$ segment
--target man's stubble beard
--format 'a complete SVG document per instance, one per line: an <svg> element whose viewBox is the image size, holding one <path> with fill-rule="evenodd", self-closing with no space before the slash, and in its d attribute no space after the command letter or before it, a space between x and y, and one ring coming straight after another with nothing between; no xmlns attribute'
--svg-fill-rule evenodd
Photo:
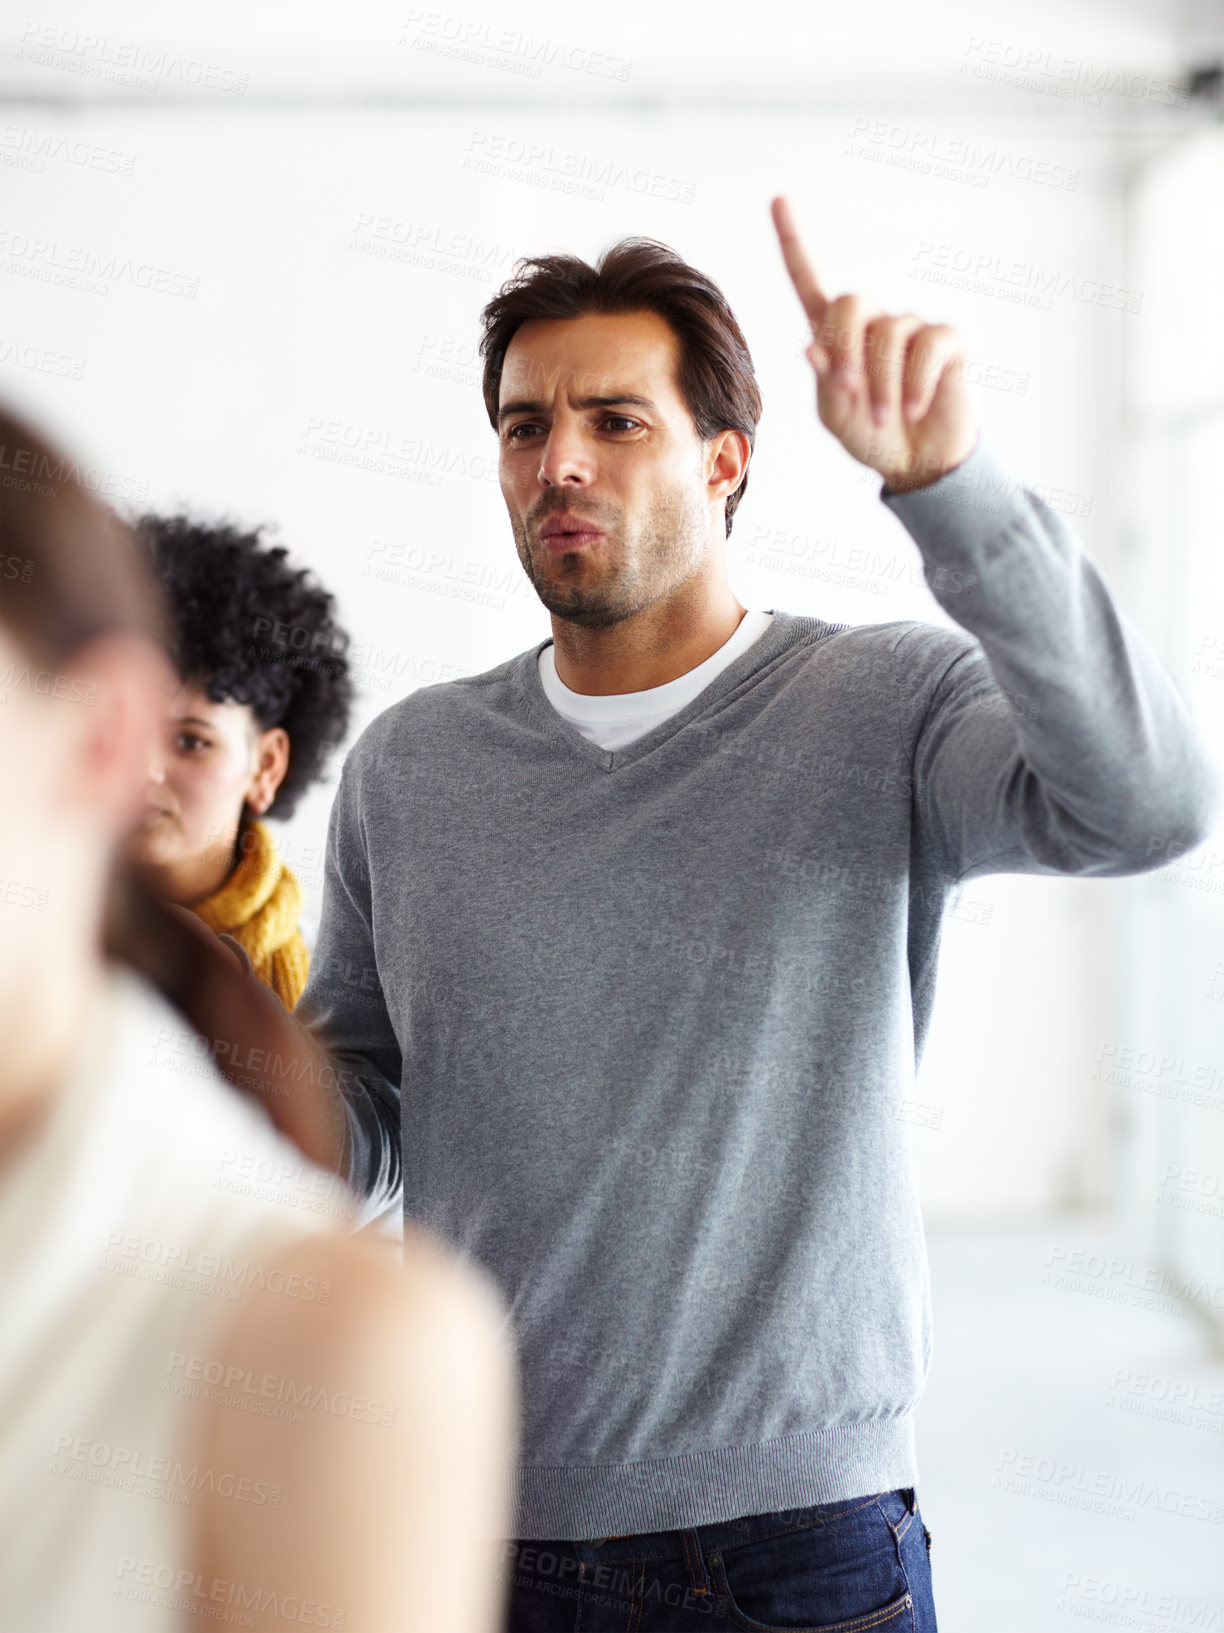
<svg viewBox="0 0 1224 1633"><path fill-rule="evenodd" d="M626 551L623 527L614 527L597 512L585 507L575 513L604 529L606 543L597 548L603 564L596 582L567 584L535 570L525 524L512 514L511 523L519 560L537 596L550 614L586 628L607 628L629 619L694 575L705 562L705 517L676 499L656 502L638 533L632 551ZM540 512L538 520L564 512L566 507L553 505Z"/></svg>

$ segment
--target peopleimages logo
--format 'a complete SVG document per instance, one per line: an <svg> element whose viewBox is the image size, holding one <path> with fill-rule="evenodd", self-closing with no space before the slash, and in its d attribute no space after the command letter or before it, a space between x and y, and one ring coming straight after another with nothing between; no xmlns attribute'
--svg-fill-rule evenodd
<svg viewBox="0 0 1224 1633"><path fill-rule="evenodd" d="M122 1556L117 1562L114 1595L138 1602L153 1603L187 1612L203 1621L212 1619L234 1622L241 1626L254 1626L250 1612L273 1615L286 1622L342 1633L347 1612L330 1605L260 1585L248 1584L154 1561Z"/></svg>
<svg viewBox="0 0 1224 1633"><path fill-rule="evenodd" d="M1141 309L1143 294L1096 279L1081 277L1072 272L1021 260L1013 260L993 252L947 242L922 240L912 256L915 268L910 275L927 282L939 283L1050 311L1055 296L1134 313Z"/></svg>
<svg viewBox="0 0 1224 1633"><path fill-rule="evenodd" d="M1054 1609L1123 1627L1151 1630L1154 1622L1170 1623L1200 1633L1220 1633L1224 1626L1224 1613L1203 1601L1189 1599L1177 1592L1159 1592L1148 1587L1104 1577L1068 1572L1063 1577L1060 1590L1063 1596ZM1138 1619L1140 1615L1154 1619L1145 1623Z"/></svg>
<svg viewBox="0 0 1224 1633"><path fill-rule="evenodd" d="M1072 1461L1006 1449L998 1460L992 1486L1005 1491L1109 1514L1113 1517L1134 1521L1141 1508L1224 1526L1224 1504L1209 1495L1189 1492L1145 1478L1092 1469Z"/></svg>
<svg viewBox="0 0 1224 1633"><path fill-rule="evenodd" d="M1078 184L1079 170L1028 154L1020 154L992 145L984 146L971 137L949 136L944 132L862 116L856 119L847 150L850 156L862 157L985 188L994 176L1049 186L1061 190L1074 191Z"/></svg>
<svg viewBox="0 0 1224 1633"><path fill-rule="evenodd" d="M1117 1302L1128 1302L1142 1307L1162 1309L1171 1314L1184 1315L1187 1304L1205 1305L1214 1310L1224 1310L1224 1280L1213 1283L1204 1277L1184 1274L1154 1265L1145 1265L1113 1255L1082 1249L1055 1248L1051 1253L1041 1283Z"/></svg>
<svg viewBox="0 0 1224 1633"><path fill-rule="evenodd" d="M1097 106L1103 94L1128 96L1166 106L1187 107L1190 95L1184 86L1139 72L1130 71L1075 56L1058 56L1043 45L971 35L964 49L958 72Z"/></svg>
<svg viewBox="0 0 1224 1633"><path fill-rule="evenodd" d="M278 1507L284 1490L280 1485L225 1471L218 1471L193 1463L185 1464L176 1458L66 1434L58 1435L54 1451L56 1462L51 1471L62 1476L142 1496L150 1496L181 1505L189 1505L194 1495L201 1492L257 1506Z"/></svg>
<svg viewBox="0 0 1224 1633"><path fill-rule="evenodd" d="M98 467L87 467L65 457L54 456L44 451L0 443L0 483L25 490L34 485L48 497L54 497L58 482L76 483L101 496L126 500L141 500L148 494L148 482L105 471Z"/></svg>
<svg viewBox="0 0 1224 1633"><path fill-rule="evenodd" d="M62 245L59 240L17 231L0 230L0 254L8 258L7 272L106 295L116 283L153 292L195 300L198 293L200 279L187 273L83 245Z"/></svg>
<svg viewBox="0 0 1224 1633"><path fill-rule="evenodd" d="M224 66L151 48L136 41L113 39L110 35L32 21L26 25L18 43L18 58L86 76L154 91L163 83L172 81L240 95L246 92L249 77Z"/></svg>
<svg viewBox="0 0 1224 1633"><path fill-rule="evenodd" d="M597 48L580 46L450 13L411 8L397 43L411 48L534 79L540 78L543 68L550 67L623 82L630 78L632 61Z"/></svg>
<svg viewBox="0 0 1224 1633"><path fill-rule="evenodd" d="M174 1350L167 1359L167 1380L163 1388L228 1405L236 1405L244 1409L258 1410L264 1403L322 1411L329 1414L383 1427L392 1427L396 1416L396 1408L348 1391L340 1391L271 1374L256 1375L252 1369ZM213 1388L201 1390L199 1384Z"/></svg>
<svg viewBox="0 0 1224 1633"><path fill-rule="evenodd" d="M602 203L611 189L622 188L635 195L688 205L694 201L696 181L678 177L646 167L623 163L620 155L600 156L500 133L477 130L470 135L462 168L568 193L576 193Z"/></svg>
<svg viewBox="0 0 1224 1633"><path fill-rule="evenodd" d="M220 1287L250 1288L280 1294L307 1302L330 1303L331 1281L272 1268L246 1258L235 1259L224 1253L198 1251L188 1244L166 1243L136 1235L111 1232L103 1252L102 1268L138 1274L145 1269L159 1270L184 1279L186 1286L214 1283ZM321 1179L339 1186L336 1176L320 1171Z"/></svg>

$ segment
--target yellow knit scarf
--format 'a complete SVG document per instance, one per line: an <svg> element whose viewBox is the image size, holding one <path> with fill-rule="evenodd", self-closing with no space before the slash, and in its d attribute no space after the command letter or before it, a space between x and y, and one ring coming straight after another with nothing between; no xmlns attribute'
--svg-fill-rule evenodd
<svg viewBox="0 0 1224 1633"><path fill-rule="evenodd" d="M290 1011L295 1007L306 983L311 955L298 929L303 897L299 880L280 859L274 837L262 822L255 820L244 826L240 835L241 860L221 888L192 909L212 930L232 935L248 953L258 978L273 989Z"/></svg>

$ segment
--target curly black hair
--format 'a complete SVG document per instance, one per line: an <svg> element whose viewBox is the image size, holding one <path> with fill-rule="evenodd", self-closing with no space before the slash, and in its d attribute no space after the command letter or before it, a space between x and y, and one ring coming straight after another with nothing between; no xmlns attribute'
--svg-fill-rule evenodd
<svg viewBox="0 0 1224 1633"><path fill-rule="evenodd" d="M171 656L184 683L200 687L215 702L231 700L250 706L261 730L283 726L290 740L289 768L266 815L289 818L303 792L321 775L328 755L345 737L355 691L348 660L349 636L333 618L334 599L309 570L290 566L287 547L263 542L268 524L246 532L226 523L204 524L184 514L165 516L149 513L132 522L167 601Z"/></svg>

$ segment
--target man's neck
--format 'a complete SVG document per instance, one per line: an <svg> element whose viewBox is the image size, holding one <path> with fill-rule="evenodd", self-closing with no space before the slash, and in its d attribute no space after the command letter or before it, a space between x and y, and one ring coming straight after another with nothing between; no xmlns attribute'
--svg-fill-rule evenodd
<svg viewBox="0 0 1224 1633"><path fill-rule="evenodd" d="M555 665L558 678L572 691L586 695L615 695L637 692L660 686L684 675L717 652L733 635L746 611L725 583L694 607L692 599L659 601L613 627L588 629L552 614Z"/></svg>

